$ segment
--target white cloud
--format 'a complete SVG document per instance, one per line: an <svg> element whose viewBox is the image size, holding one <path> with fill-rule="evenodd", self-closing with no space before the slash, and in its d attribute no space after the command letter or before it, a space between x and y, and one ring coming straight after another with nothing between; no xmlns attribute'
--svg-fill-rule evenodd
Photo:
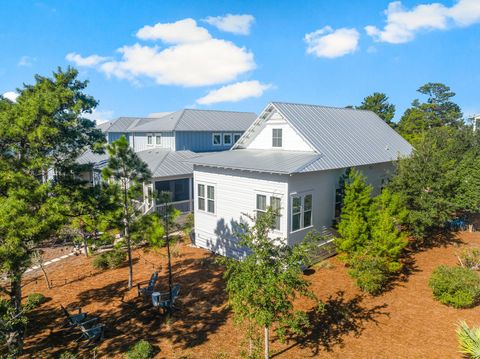
<svg viewBox="0 0 480 359"><path fill-rule="evenodd" d="M13 102L16 102L17 97L18 99L19 94L13 91L7 91L9 92L5 92L2 96L7 99Z"/></svg>
<svg viewBox="0 0 480 359"><path fill-rule="evenodd" d="M19 60L18 64L16 65L21 66L28 67L32 66L34 61L36 61L36 58L34 58L27 56L22 56Z"/></svg>
<svg viewBox="0 0 480 359"><path fill-rule="evenodd" d="M391 2L385 11L386 17L386 24L383 30L371 25L365 27L366 33L379 42L385 42L395 44L405 43L414 39L417 33L422 31L445 30L453 26L467 26L480 21L480 1L476 0L461 0L451 7L447 7L438 3L421 4L414 7L410 10L405 9L400 1Z"/></svg>
<svg viewBox="0 0 480 359"><path fill-rule="evenodd" d="M86 113L82 116L96 122L97 125L108 121L112 119L113 117L114 111L110 110L99 110L95 109L90 113Z"/></svg>
<svg viewBox="0 0 480 359"><path fill-rule="evenodd" d="M136 35L140 40L161 40L166 43L175 44L190 43L206 41L211 39L211 36L206 28L198 27L196 21L190 18L186 19L180 20L174 23L158 23L153 26L145 26L139 30Z"/></svg>
<svg viewBox="0 0 480 359"><path fill-rule="evenodd" d="M305 36L305 40L307 44L307 53L316 55L317 57L334 58L343 56L356 51L358 47L359 38L360 34L355 28L341 28L334 31L329 25L323 28L307 34Z"/></svg>
<svg viewBox="0 0 480 359"><path fill-rule="evenodd" d="M218 28L219 30L236 34L243 35L248 35L250 32L250 28L253 23L255 19L252 15L240 15L226 14L228 15L214 17L210 16L203 20L209 24Z"/></svg>
<svg viewBox="0 0 480 359"><path fill-rule="evenodd" d="M93 67L99 64L108 60L108 58L97 55L92 55L85 57L82 56L76 53L72 52L73 53L69 53L65 56L66 60L72 62L78 66L87 67Z"/></svg>
<svg viewBox="0 0 480 359"><path fill-rule="evenodd" d="M218 89L210 91L207 95L201 98L196 101L197 103L202 105L206 105L223 102L236 102L252 97L258 97L262 96L264 92L272 86L268 84L263 84L256 80L254 81L248 81L240 82L224 86Z"/></svg>

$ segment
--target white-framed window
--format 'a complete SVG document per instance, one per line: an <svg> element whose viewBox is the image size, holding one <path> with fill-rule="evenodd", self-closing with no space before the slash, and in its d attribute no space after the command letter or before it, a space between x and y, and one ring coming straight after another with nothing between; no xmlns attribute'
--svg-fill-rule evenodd
<svg viewBox="0 0 480 359"><path fill-rule="evenodd" d="M226 145L231 145L232 143L232 134L230 133L224 133L223 136L223 144Z"/></svg>
<svg viewBox="0 0 480 359"><path fill-rule="evenodd" d="M293 232L305 228L312 227L312 205L313 199L312 194L306 194L304 195L298 195L292 196L291 217L291 231Z"/></svg>
<svg viewBox="0 0 480 359"><path fill-rule="evenodd" d="M273 130L272 128L272 147L282 147L282 129L278 129L274 128Z"/></svg>
<svg viewBox="0 0 480 359"><path fill-rule="evenodd" d="M210 185L207 185L207 212L211 213L215 213L215 187Z"/></svg>
<svg viewBox="0 0 480 359"><path fill-rule="evenodd" d="M152 146L153 146L153 136L154 138L153 134L147 134L147 145Z"/></svg>
<svg viewBox="0 0 480 359"><path fill-rule="evenodd" d="M233 136L233 143L237 143L241 136L241 134L239 133L235 133Z"/></svg>
<svg viewBox="0 0 480 359"><path fill-rule="evenodd" d="M205 185L203 184L198 184L197 198L198 204L198 210L203 211L205 211Z"/></svg>
<svg viewBox="0 0 480 359"><path fill-rule="evenodd" d="M280 230L281 204L281 198L272 196L270 198L270 207L277 212L275 219L274 229L276 230ZM267 196L262 194L257 194L256 197L256 209L257 217L261 216L262 214L266 213L267 209Z"/></svg>
<svg viewBox="0 0 480 359"><path fill-rule="evenodd" d="M222 137L220 133L213 133L212 136L212 144L215 146L220 146L222 143Z"/></svg>
<svg viewBox="0 0 480 359"><path fill-rule="evenodd" d="M155 137L155 144L156 146L160 146L162 141L162 137L161 134L157 133Z"/></svg>

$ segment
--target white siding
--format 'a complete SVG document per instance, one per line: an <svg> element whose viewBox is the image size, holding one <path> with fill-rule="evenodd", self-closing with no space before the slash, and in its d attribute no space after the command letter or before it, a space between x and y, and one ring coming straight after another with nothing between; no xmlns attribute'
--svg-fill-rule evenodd
<svg viewBox="0 0 480 359"><path fill-rule="evenodd" d="M154 148L165 148L175 150L175 137L173 132L157 132L151 134L155 134L159 133L162 137L161 144L159 145L155 145L155 137L153 140L153 145L147 145L147 137L148 133L134 133L130 135L130 143L133 148L137 152Z"/></svg>
<svg viewBox="0 0 480 359"><path fill-rule="evenodd" d="M201 168L194 171L195 215L195 239L197 245L227 256L239 257L243 254L236 245L237 241L234 236L238 229L238 223L249 223L248 219L244 214L253 215L256 208L256 194L263 194L282 198L282 214L280 226L280 231L275 231L271 236L285 238L287 231L287 218L286 214L288 186L287 185L288 177L284 176L217 169ZM215 214L213 214L198 210L197 191L198 183L215 186Z"/></svg>
<svg viewBox="0 0 480 359"><path fill-rule="evenodd" d="M303 194L312 193L313 197L313 227L319 231L323 226L331 228L334 217L335 199L335 190L338 186L340 176L344 173L344 169L333 170L292 175L289 180L288 223L288 228L291 229L291 197L295 194ZM366 166L361 166L357 168L367 177L367 182L373 186L375 195L379 194L382 183L382 179L386 180L389 174L393 172L393 163L382 163ZM289 233L288 238L288 243L292 244L300 242L308 231L313 228L309 228Z"/></svg>
<svg viewBox="0 0 480 359"><path fill-rule="evenodd" d="M274 113L268 118L262 126L250 135L246 148L251 149L269 149L282 150L305 151L313 151L312 149L301 137L278 113ZM272 147L272 129L282 129L282 148Z"/></svg>

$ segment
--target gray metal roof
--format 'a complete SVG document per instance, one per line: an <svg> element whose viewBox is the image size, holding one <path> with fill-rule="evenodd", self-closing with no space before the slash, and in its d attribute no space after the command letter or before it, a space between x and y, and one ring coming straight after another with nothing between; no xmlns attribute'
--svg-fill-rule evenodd
<svg viewBox="0 0 480 359"><path fill-rule="evenodd" d="M400 156L409 156L413 147L400 135L374 113L370 111L342 108L327 107L323 106L273 102L272 104L280 113L322 157L307 167L304 171L313 171L337 168L341 168L386 162L395 160Z"/></svg>
<svg viewBox="0 0 480 359"><path fill-rule="evenodd" d="M137 152L137 154L148 166L151 172L153 178L170 176L191 175L193 172L193 164L186 161L199 155L190 151L173 151L166 149L150 149L143 151Z"/></svg>
<svg viewBox="0 0 480 359"><path fill-rule="evenodd" d="M81 155L77 158L76 163L81 165L92 164L96 164L100 162L108 160L108 155L107 153L101 154L94 153L90 150L88 149Z"/></svg>
<svg viewBox="0 0 480 359"><path fill-rule="evenodd" d="M272 173L285 174L300 172L307 166L321 157L321 155L311 152L272 150L239 149L237 150L227 151L205 154L192 159L190 162L196 165L252 171Z"/></svg>
<svg viewBox="0 0 480 359"><path fill-rule="evenodd" d="M301 152L277 150L252 150L242 149L241 145L234 146L231 151L210 155L206 155L196 158L193 163L199 165L278 173L295 173L317 171L389 162L395 160L400 156L409 156L413 147L374 113L370 111L312 105L273 102L267 106L267 110L272 107L280 113L312 148L313 152Z"/></svg>
<svg viewBox="0 0 480 359"><path fill-rule="evenodd" d="M103 125L102 130L106 132L141 132L200 131L234 131L243 132L250 126L257 117L255 113L247 112L222 111L210 110L184 109L155 118L150 117L146 118L142 118L122 117L116 120L110 121L109 125Z"/></svg>

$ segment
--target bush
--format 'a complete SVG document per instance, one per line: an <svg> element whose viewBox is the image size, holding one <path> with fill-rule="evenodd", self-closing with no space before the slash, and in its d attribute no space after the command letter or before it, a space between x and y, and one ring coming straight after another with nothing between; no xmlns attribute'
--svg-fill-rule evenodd
<svg viewBox="0 0 480 359"><path fill-rule="evenodd" d="M147 341L145 340L141 340L137 342L137 343L130 347L129 351L124 355L125 359L148 359L153 358L154 352L153 346Z"/></svg>
<svg viewBox="0 0 480 359"><path fill-rule="evenodd" d="M122 265L126 259L126 253L120 249L116 249L111 251L102 253L98 255L93 258L92 263L93 267L97 269L104 270L109 268L111 269L116 268Z"/></svg>
<svg viewBox="0 0 480 359"><path fill-rule="evenodd" d="M381 292L388 280L389 275L387 266L384 260L380 258L365 255L355 256L355 258L349 262L350 267L349 274L352 278L356 279L356 284L365 292L375 295Z"/></svg>
<svg viewBox="0 0 480 359"><path fill-rule="evenodd" d="M46 298L43 294L39 293L33 293L29 295L28 296L26 300L26 306L30 308L34 308L37 307L45 302L46 302Z"/></svg>
<svg viewBox="0 0 480 359"><path fill-rule="evenodd" d="M480 328L476 327L475 328L471 328L467 325L465 321L461 321L456 330L457 337L459 344L459 352L466 356L465 357L473 359L480 359Z"/></svg>
<svg viewBox="0 0 480 359"><path fill-rule="evenodd" d="M476 248L472 248L470 249L465 249L459 256L459 261L461 266L470 269L475 270L479 270L480 268L480 249Z"/></svg>
<svg viewBox="0 0 480 359"><path fill-rule="evenodd" d="M479 303L480 297L480 277L470 269L461 267L450 267L442 265L436 268L433 272L429 281L429 285L433 292L434 298L438 300L442 303L457 308L465 308L474 306Z"/></svg>

